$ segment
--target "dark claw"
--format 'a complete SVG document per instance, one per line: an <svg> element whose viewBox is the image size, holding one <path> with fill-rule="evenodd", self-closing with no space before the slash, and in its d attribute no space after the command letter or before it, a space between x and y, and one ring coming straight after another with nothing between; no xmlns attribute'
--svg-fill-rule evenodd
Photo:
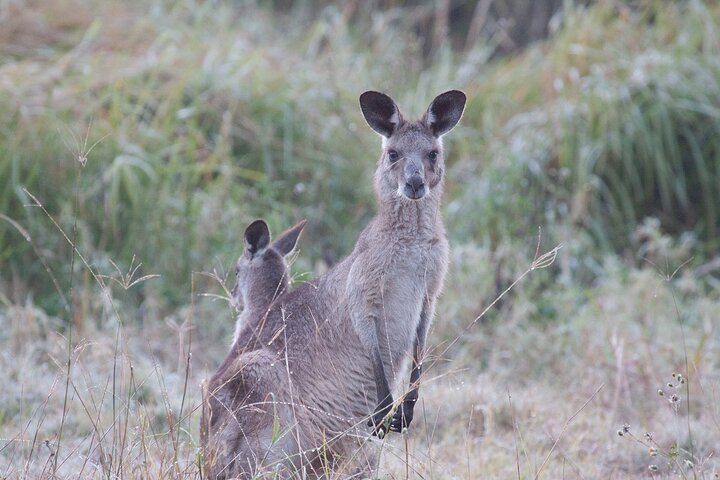
<svg viewBox="0 0 720 480"><path fill-rule="evenodd" d="M405 428L406 430L407 426L407 425L402 426L402 423L399 418L395 417L394 416L390 424L389 429L390 431L395 432L402 433Z"/></svg>
<svg viewBox="0 0 720 480"><path fill-rule="evenodd" d="M367 423L367 426L373 428L372 435L382 439L388 431L389 425L392 419L387 415L391 412L392 404L388 406L383 408L372 416Z"/></svg>

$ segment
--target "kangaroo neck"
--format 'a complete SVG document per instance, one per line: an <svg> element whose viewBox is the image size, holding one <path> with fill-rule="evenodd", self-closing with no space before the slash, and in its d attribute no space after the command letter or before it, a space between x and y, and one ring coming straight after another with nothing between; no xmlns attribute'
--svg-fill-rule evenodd
<svg viewBox="0 0 720 480"><path fill-rule="evenodd" d="M253 312L266 311L271 303L287 289L288 282L284 277L279 284L276 282L272 282L268 285L262 284L257 285L250 289L246 303L246 310Z"/></svg>
<svg viewBox="0 0 720 480"><path fill-rule="evenodd" d="M410 200L406 198L395 197L379 202L379 210L377 220L380 227L395 232L399 235L404 236L408 235L415 236L434 236L441 227L440 204L442 194L439 188L430 193L428 197L418 200Z"/></svg>

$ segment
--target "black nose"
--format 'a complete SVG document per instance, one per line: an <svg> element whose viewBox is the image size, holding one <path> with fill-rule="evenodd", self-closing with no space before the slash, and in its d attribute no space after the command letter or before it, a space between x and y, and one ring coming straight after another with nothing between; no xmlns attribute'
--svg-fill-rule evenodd
<svg viewBox="0 0 720 480"><path fill-rule="evenodd" d="M408 197L415 199L421 198L425 192L425 184L423 178L419 174L415 174L410 177L406 182L405 191Z"/></svg>
<svg viewBox="0 0 720 480"><path fill-rule="evenodd" d="M421 176L419 175L412 175L406 184L413 192L419 192L424 186L424 182Z"/></svg>

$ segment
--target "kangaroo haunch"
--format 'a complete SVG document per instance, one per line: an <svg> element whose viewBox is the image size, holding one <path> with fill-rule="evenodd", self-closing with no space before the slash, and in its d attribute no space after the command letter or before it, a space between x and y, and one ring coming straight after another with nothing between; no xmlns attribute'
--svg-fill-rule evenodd
<svg viewBox="0 0 720 480"><path fill-rule="evenodd" d="M351 254L319 278L278 296L263 313L244 317L230 353L210 380L203 394L202 442L205 466L210 478L250 478L267 474L276 478L291 478L299 473L313 479L332 472L332 478L366 478L376 470L379 454L377 442L369 441L366 423L378 437L408 427L413 419L426 336L448 265L448 244L440 213L443 183L444 163L441 137L458 123L465 107L465 94L452 90L436 97L420 120L407 120L390 97L378 92L364 92L359 99L362 112L370 127L383 137L374 183L379 212L361 234ZM410 361L411 367L409 391L395 403L392 395Z"/></svg>

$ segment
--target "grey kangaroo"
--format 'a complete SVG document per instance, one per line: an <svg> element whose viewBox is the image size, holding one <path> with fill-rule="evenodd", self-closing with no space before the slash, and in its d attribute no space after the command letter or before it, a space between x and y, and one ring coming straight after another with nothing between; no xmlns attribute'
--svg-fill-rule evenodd
<svg viewBox="0 0 720 480"><path fill-rule="evenodd" d="M273 301L288 289L289 285L288 267L285 259L294 249L305 225L305 219L284 232L272 244L269 228L264 220L260 219L251 223L246 229L244 235L244 250L236 264L236 283L232 291L232 297L234 305L242 310L236 322L233 344L237 341L242 327L247 324L249 319L261 317L265 315Z"/></svg>
<svg viewBox="0 0 720 480"><path fill-rule="evenodd" d="M379 213L362 232L352 253L322 276L278 297L265 315L248 318L228 356L210 380L204 393L201 441L205 468L211 478L251 478L267 474L279 478L307 477L366 478L377 469L378 447L363 431L366 420L377 437L408 427L413 419L426 336L447 268L448 246L440 212L444 175L442 137L460 121L466 101L464 93L453 89L436 97L420 120L407 120L391 98L379 92L364 92L360 98L361 110L370 127L384 138L374 181ZM393 396L407 362L412 362L409 391L396 405Z"/></svg>

